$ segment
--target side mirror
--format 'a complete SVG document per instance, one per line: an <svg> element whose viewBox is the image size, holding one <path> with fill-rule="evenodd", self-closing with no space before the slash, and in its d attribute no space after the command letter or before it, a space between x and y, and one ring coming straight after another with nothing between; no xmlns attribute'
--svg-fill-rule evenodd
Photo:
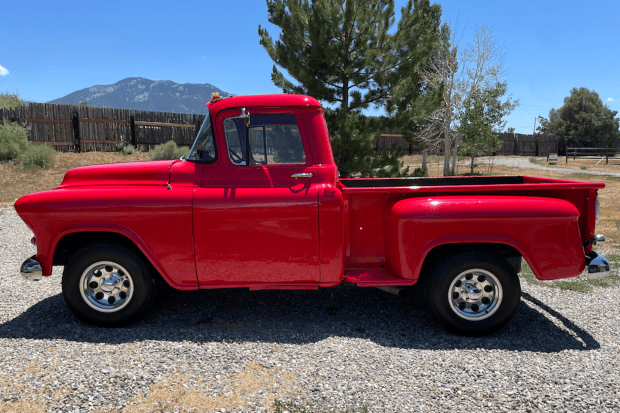
<svg viewBox="0 0 620 413"><path fill-rule="evenodd" d="M241 115L240 114L239 118L245 118L245 122L246 128L249 128L250 124L250 114L248 111L246 115L246 109L244 108L240 109L242 110Z"/></svg>

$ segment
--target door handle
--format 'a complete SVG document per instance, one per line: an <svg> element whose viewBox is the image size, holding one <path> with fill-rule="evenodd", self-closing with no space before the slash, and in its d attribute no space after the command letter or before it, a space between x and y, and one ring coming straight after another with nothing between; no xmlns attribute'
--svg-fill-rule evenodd
<svg viewBox="0 0 620 413"><path fill-rule="evenodd" d="M291 175L291 178L311 178L313 176L312 173L298 173Z"/></svg>

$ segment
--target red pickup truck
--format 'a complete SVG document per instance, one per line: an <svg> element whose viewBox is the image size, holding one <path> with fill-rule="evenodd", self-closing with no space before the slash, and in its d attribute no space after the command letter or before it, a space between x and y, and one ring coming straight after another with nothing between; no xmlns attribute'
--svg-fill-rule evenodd
<svg viewBox="0 0 620 413"><path fill-rule="evenodd" d="M50 275L53 265L64 265L62 284L64 301L75 314L86 322L103 326L122 326L146 314L162 282L180 291L211 288L288 289L312 289L335 286L345 281L363 287L378 287L393 292L420 282L428 309L444 327L461 334L482 335L503 327L517 311L521 293L518 275L523 257L540 280L578 276L587 265L590 277L602 278L610 274L609 262L591 248L604 242L604 236L594 236L598 191L604 184L516 176L350 179L339 178L321 105L312 97L291 95L216 97L206 105L209 112L186 159L89 166L68 171L58 189L23 196L15 204L16 211L34 233L38 253L24 262L20 274L34 281Z"/></svg>

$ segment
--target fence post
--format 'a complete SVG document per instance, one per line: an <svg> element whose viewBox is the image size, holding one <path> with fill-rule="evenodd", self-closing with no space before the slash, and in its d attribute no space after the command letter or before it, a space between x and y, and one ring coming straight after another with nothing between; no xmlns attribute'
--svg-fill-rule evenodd
<svg viewBox="0 0 620 413"><path fill-rule="evenodd" d="M135 120L133 115L130 115L130 125L131 141L131 145L134 147L138 146L136 144L135 125Z"/></svg>
<svg viewBox="0 0 620 413"><path fill-rule="evenodd" d="M78 153L82 152L81 151L81 141L80 137L79 120L78 112L74 111L72 120L73 130L74 139L75 151Z"/></svg>
<svg viewBox="0 0 620 413"><path fill-rule="evenodd" d="M551 149L550 146L548 146L547 151L547 162L549 162L550 152Z"/></svg>
<svg viewBox="0 0 620 413"><path fill-rule="evenodd" d="M606 164L608 164L608 151L609 147L608 149L606 146L605 151Z"/></svg>
<svg viewBox="0 0 620 413"><path fill-rule="evenodd" d="M200 130L201 124L197 119L195 123L195 130L194 141L198 135L198 134Z"/></svg>
<svg viewBox="0 0 620 413"><path fill-rule="evenodd" d="M518 136L519 135L515 134L515 143L514 154L515 156L519 154Z"/></svg>

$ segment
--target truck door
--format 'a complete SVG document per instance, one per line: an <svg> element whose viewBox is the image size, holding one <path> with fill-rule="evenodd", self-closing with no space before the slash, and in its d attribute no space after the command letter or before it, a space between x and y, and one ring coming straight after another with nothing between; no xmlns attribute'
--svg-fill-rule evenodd
<svg viewBox="0 0 620 413"><path fill-rule="evenodd" d="M256 287L266 284L298 286L316 284L320 281L319 266L318 193L316 172L313 164L300 109L274 110L248 108L250 123L247 127L240 108L221 111L214 122L220 160L211 168L205 168L201 185L194 195L193 208L194 243L198 280L201 288L233 285Z"/></svg>

